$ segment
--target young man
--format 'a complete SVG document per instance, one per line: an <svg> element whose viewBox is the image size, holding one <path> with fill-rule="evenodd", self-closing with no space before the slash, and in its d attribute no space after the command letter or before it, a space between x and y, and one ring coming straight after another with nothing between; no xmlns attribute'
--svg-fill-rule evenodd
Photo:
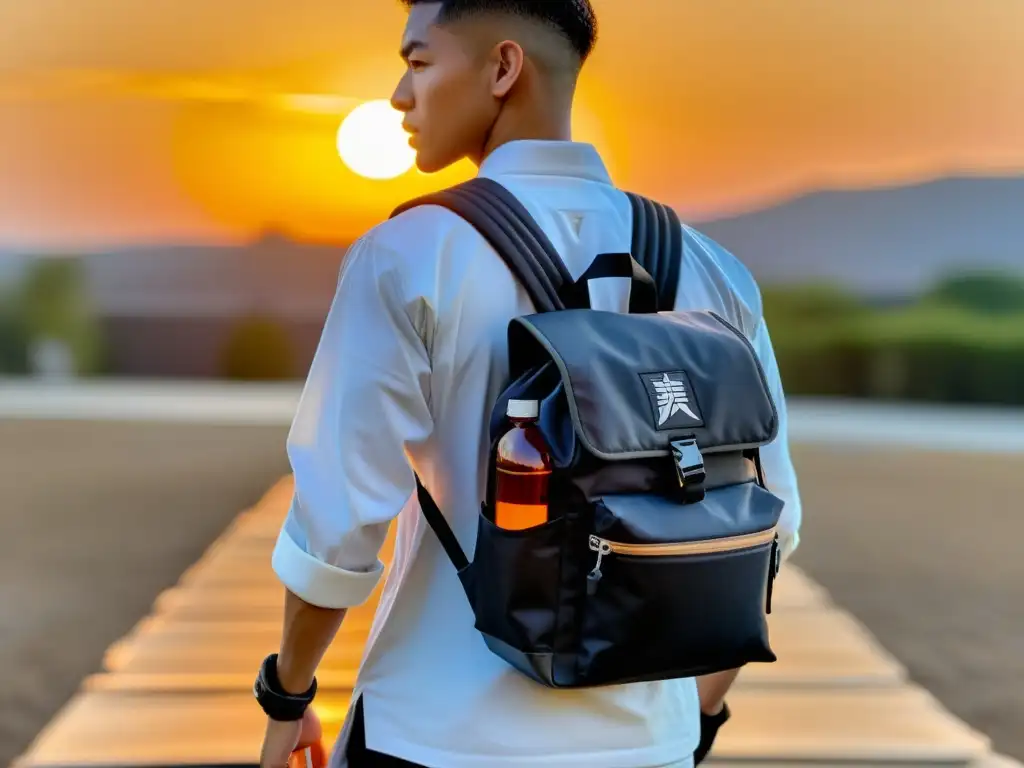
<svg viewBox="0 0 1024 768"><path fill-rule="evenodd" d="M469 224L447 210L427 205L410 210L372 229L349 250L287 446L295 481L295 497L274 553L273 566L288 591L282 644L277 659L264 667L271 688L298 697L298 713L309 696L318 664L349 608L365 602L383 574L379 554L390 523L398 517L395 552L334 763L342 767L415 765L437 768L567 767L620 768L691 765L700 734L698 687L693 679L567 691L547 689L527 679L486 649L459 580L416 503L414 469L440 506L465 549L473 542L485 479L488 407L506 383L506 329L511 318L533 312L528 298L499 258ZM408 66L394 93L393 105L403 112L420 169L433 173L467 156L520 199L554 244L575 278L582 274L597 254L629 251L631 239L630 202L613 185L595 148L570 141L570 116L577 77L596 40L596 19L588 0L407 0L410 12L400 51ZM770 485L787 503L782 534L786 554L795 547L801 510L787 446L784 400L756 285L744 267L714 243L688 228L677 307L717 309L749 336L761 358L780 412L781 431L762 455ZM300 720L269 719L261 764L282 767L299 739ZM608 278L591 285L594 308L626 311L628 282Z"/></svg>

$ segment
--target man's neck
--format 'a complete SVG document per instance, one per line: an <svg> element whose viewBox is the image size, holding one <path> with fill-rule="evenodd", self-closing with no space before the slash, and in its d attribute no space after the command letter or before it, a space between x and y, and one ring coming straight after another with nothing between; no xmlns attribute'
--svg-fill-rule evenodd
<svg viewBox="0 0 1024 768"><path fill-rule="evenodd" d="M571 109L561 109L545 115L519 115L506 113L503 120L499 119L494 126L479 158L473 158L477 166L499 147L510 142L527 140L540 141L572 141L571 118Z"/></svg>

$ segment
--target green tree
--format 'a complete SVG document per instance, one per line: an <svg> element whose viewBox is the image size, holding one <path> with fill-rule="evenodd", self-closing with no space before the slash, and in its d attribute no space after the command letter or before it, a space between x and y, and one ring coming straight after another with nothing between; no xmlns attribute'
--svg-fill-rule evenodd
<svg viewBox="0 0 1024 768"><path fill-rule="evenodd" d="M950 276L941 281L931 290L923 296L923 303L949 306L987 315L998 314L1024 313L1024 276L1007 273L979 271Z"/></svg>
<svg viewBox="0 0 1024 768"><path fill-rule="evenodd" d="M47 257L36 259L28 269L22 283L18 304L30 351L34 345L56 341L70 352L76 374L93 374L99 372L102 362L102 334L99 321L90 303L81 264L74 258Z"/></svg>
<svg viewBox="0 0 1024 768"><path fill-rule="evenodd" d="M770 327L795 324L808 328L824 323L844 321L858 317L865 311L865 307L857 297L838 286L826 283L809 283L787 286L765 286L762 290L762 299L765 318Z"/></svg>
<svg viewBox="0 0 1024 768"><path fill-rule="evenodd" d="M28 345L27 333L15 298L10 291L0 292L0 375L23 375L28 373Z"/></svg>

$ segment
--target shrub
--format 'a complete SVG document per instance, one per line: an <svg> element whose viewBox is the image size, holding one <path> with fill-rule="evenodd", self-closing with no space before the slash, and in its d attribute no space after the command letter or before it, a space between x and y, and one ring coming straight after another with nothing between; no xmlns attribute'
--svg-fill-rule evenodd
<svg viewBox="0 0 1024 768"><path fill-rule="evenodd" d="M1018 275L990 272L977 272L950 277L942 281L923 297L923 303L933 305L947 306L984 314L1011 314L1024 313L1024 278Z"/></svg>
<svg viewBox="0 0 1024 768"><path fill-rule="evenodd" d="M282 324L271 317L253 315L240 320L233 328L224 349L222 373L226 378L240 380L281 380L293 378L295 374L295 353L291 339Z"/></svg>
<svg viewBox="0 0 1024 768"><path fill-rule="evenodd" d="M922 305L903 310L865 313L854 319L802 330L785 326L773 335L782 374L788 393L928 401L1024 405L1024 315L984 316L948 307Z"/></svg>
<svg viewBox="0 0 1024 768"><path fill-rule="evenodd" d="M80 263L72 258L47 257L37 259L31 263L22 282L19 299L13 303L19 316L15 324L23 329L30 368L33 349L48 343L55 343L68 352L74 375L86 375L99 373L102 366L103 351L102 334L99 321L90 303Z"/></svg>
<svg viewBox="0 0 1024 768"><path fill-rule="evenodd" d="M15 311L16 303L12 296L0 295L0 375L24 375L29 372L28 353L28 341L27 332L19 312Z"/></svg>
<svg viewBox="0 0 1024 768"><path fill-rule="evenodd" d="M835 323L859 316L866 311L865 305L856 297L837 286L825 283L810 283L796 286L770 286L762 288L763 315L771 328L784 325L796 324L805 327L822 323Z"/></svg>

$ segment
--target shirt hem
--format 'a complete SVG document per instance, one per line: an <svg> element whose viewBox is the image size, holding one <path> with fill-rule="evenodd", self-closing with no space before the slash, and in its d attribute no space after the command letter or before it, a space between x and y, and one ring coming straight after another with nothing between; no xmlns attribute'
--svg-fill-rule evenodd
<svg viewBox="0 0 1024 768"><path fill-rule="evenodd" d="M455 753L436 750L396 739L390 733L386 739L387 746L368 743L367 748L422 765L449 768L658 768L671 765L691 763L695 746L683 741L675 742L654 748L646 748L552 755L523 755L519 756Z"/></svg>

